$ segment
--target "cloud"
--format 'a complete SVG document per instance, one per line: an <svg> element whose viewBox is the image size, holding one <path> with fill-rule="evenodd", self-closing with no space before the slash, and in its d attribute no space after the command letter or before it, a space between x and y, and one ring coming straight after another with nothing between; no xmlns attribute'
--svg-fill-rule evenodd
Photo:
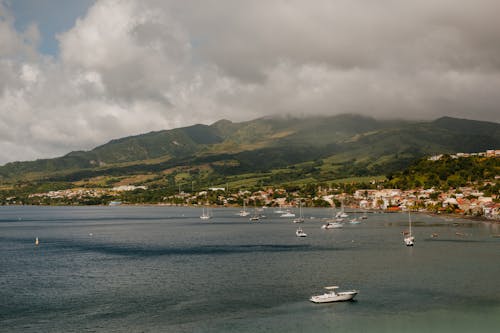
<svg viewBox="0 0 500 333"><path fill-rule="evenodd" d="M0 140L0 162L57 156L77 149L88 149L117 137L199 123L209 123L224 118L240 121L271 114L335 114L348 112L383 117L402 117L414 119L430 119L445 115L494 121L499 121L500 89L500 33L495 15L500 11L499 1L483 0L458 5L452 0L426 0L408 3L392 0L374 2L362 0L315 1L314 5L302 0L278 0L257 2L229 0L181 1L98 0L77 20L72 28L58 35L60 54L50 57L37 52L41 37L36 24L29 25L24 31L15 31L13 14L0 4Z"/></svg>

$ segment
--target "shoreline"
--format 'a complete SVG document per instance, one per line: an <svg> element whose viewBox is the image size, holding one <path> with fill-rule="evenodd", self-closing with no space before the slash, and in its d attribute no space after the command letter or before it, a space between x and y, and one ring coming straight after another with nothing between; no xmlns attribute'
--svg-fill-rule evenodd
<svg viewBox="0 0 500 333"><path fill-rule="evenodd" d="M150 203L132 204L122 203L117 205L105 205L101 204L97 205L32 205L18 204L0 205L0 206L7 207L11 206L18 207L26 206L27 207L118 207L122 206L129 207L174 207L197 208L209 207L210 208L233 208L237 209L243 207L236 205L225 206L215 205L195 205L179 204L157 203ZM487 222L500 224L500 217L497 219L490 218L483 216L476 216L464 215L449 213L438 213L423 211L412 211L413 214L422 214L434 217L439 217L455 219L464 219L477 222ZM405 211L388 211L380 209L369 209L367 210L361 210L365 213L372 214L390 214L405 213ZM325 209L333 209L330 207L308 207L306 208ZM263 206L268 209L276 208L279 206ZM346 211L346 213L354 213L352 212ZM290 207L294 209L298 207ZM356 211L357 214L359 211Z"/></svg>

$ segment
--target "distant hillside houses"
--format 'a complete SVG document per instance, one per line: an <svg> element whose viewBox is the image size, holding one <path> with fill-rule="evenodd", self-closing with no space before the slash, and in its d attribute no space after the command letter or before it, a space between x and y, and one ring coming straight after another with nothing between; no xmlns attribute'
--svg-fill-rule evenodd
<svg viewBox="0 0 500 333"><path fill-rule="evenodd" d="M469 187L462 187L458 189L451 189L447 192L439 192L432 188L428 189L413 190L403 191L399 189L383 189L379 190L363 189L355 191L353 198L357 200L360 209L382 209L392 211L397 211L411 209L418 209L423 211L436 212L444 212L462 214L476 216L483 216L487 218L498 220L500 219L500 203L496 202L493 197L486 196L481 192Z"/></svg>
<svg viewBox="0 0 500 333"><path fill-rule="evenodd" d="M500 157L500 150L486 150L485 152L471 153L458 153L450 155L448 155L452 158L457 159L455 158L469 157L476 156L492 158L495 157ZM428 160L435 161L437 161L441 159L444 155L445 154L440 154L429 157Z"/></svg>

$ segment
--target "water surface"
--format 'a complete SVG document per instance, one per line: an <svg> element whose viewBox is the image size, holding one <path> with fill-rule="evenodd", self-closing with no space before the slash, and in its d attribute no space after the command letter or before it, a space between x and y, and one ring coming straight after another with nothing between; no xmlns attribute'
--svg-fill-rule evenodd
<svg viewBox="0 0 500 333"><path fill-rule="evenodd" d="M257 223L236 215L239 209L215 209L213 220L199 220L201 209L172 207L0 207L0 327L3 332L345 332L497 332L500 324L500 239L491 236L500 233L498 224L413 215L416 244L412 249L403 245L401 232L407 229L407 216L403 214L370 214L367 220L358 225L346 224L343 229L321 230L322 218L332 215L330 209L305 209L306 221L302 226L308 238L296 238L294 225L290 219L279 218L270 208L265 213L268 218ZM311 294L322 293L322 287L333 284L360 290L357 301L317 305L307 301ZM35 237L40 238L40 246L34 246Z"/></svg>

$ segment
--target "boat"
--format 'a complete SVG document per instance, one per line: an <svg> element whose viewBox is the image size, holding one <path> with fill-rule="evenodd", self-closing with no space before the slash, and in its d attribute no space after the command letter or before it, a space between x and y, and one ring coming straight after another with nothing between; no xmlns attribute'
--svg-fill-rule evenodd
<svg viewBox="0 0 500 333"><path fill-rule="evenodd" d="M356 218L354 218L350 220L349 223L352 224L358 224L362 223Z"/></svg>
<svg viewBox="0 0 500 333"><path fill-rule="evenodd" d="M307 237L307 234L301 229L303 228L298 228L296 231L296 236L299 237Z"/></svg>
<svg viewBox="0 0 500 333"><path fill-rule="evenodd" d="M257 215L255 215L251 217L248 219L251 221L259 221L260 219L261 218Z"/></svg>
<svg viewBox="0 0 500 333"><path fill-rule="evenodd" d="M322 225L321 229L331 229L342 228L343 226L343 224L339 222L327 222L326 224Z"/></svg>
<svg viewBox="0 0 500 333"><path fill-rule="evenodd" d="M311 296L310 301L317 303L325 303L343 301L348 301L353 299L359 292L358 290L336 291L340 287L336 286L325 287L326 291L327 290L324 294L320 295Z"/></svg>
<svg viewBox="0 0 500 333"><path fill-rule="evenodd" d="M36 237L35 242L35 246L38 246L39 245L39 241L38 237Z"/></svg>
<svg viewBox="0 0 500 333"><path fill-rule="evenodd" d="M237 214L240 216L244 217L249 215L250 214L247 210L246 212L245 203L245 201L243 201L243 210L242 210Z"/></svg>
<svg viewBox="0 0 500 333"><path fill-rule="evenodd" d="M294 217L297 216L293 213L289 211L291 210L286 210L282 215L281 213L280 217Z"/></svg>
<svg viewBox="0 0 500 333"><path fill-rule="evenodd" d="M414 246L414 242L415 238L412 236L411 221L411 217L410 210L408 210L409 227L409 231L408 233L404 233L404 242L406 246Z"/></svg>
<svg viewBox="0 0 500 333"><path fill-rule="evenodd" d="M305 220L303 216L302 210L302 206L300 201L299 204L299 217L294 219L293 222L294 223L303 223Z"/></svg>
<svg viewBox="0 0 500 333"><path fill-rule="evenodd" d="M354 213L354 217L351 219L349 221L350 224L359 224L361 223L359 219L357 218L356 213Z"/></svg>
<svg viewBox="0 0 500 333"><path fill-rule="evenodd" d="M341 205L341 211L338 212L335 217L338 218L346 218L349 216L345 213L344 209L344 205L342 200Z"/></svg>
<svg viewBox="0 0 500 333"><path fill-rule="evenodd" d="M251 221L259 221L261 217L261 216L262 215L258 214L258 210L256 206L255 202L254 200L254 204L253 215L248 219Z"/></svg>
<svg viewBox="0 0 500 333"><path fill-rule="evenodd" d="M286 212L282 210L280 206L280 208L276 210L274 210L274 213L278 214L282 214Z"/></svg>
<svg viewBox="0 0 500 333"><path fill-rule="evenodd" d="M205 220L206 220L211 218L210 212L209 214L209 210L207 207L206 211L204 207L202 209L202 216L201 214L200 219Z"/></svg>

